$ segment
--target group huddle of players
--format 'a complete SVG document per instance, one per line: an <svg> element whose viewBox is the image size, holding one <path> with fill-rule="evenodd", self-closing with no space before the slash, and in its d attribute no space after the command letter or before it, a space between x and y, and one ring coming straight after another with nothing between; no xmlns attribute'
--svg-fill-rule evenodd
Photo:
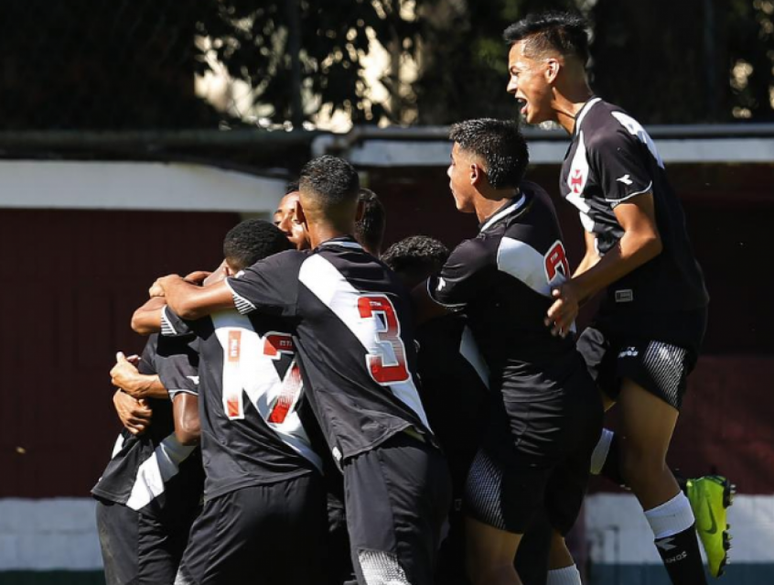
<svg viewBox="0 0 774 585"><path fill-rule="evenodd" d="M564 540L578 517L590 473L600 473L633 491L642 506L668 574L675 585L706 583L697 531L714 577L722 573L729 546L725 520L733 489L724 478L713 475L678 483L664 459L705 330L708 297L686 233L682 208L667 181L663 162L646 131L624 111L593 95L586 80L587 26L577 15L546 13L530 16L508 28L510 91L523 105L521 112L528 123L555 121L573 137L559 178L562 197L578 208L586 236L586 256L571 272L552 201L541 187L525 181L529 150L516 122L478 118L451 127L450 189L458 211L477 214L479 233L451 250L427 236L413 236L382 250L386 211L376 195L360 187L357 172L346 160L326 155L309 161L281 201L273 223L245 220L225 235L222 264L214 271L161 277L149 289L150 300L134 313L131 328L149 338L141 358L119 355L112 376L115 406L125 427L94 493L107 584L327 585L580 584L582 579ZM607 292L592 326L577 334L574 323L580 305L602 290ZM604 411L618 402L621 436L602 428Z"/></svg>

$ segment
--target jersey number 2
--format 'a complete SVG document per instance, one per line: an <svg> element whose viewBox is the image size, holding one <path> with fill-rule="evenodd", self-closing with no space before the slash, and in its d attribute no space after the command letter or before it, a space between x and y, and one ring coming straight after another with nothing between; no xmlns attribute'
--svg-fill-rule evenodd
<svg viewBox="0 0 774 585"><path fill-rule="evenodd" d="M406 364L406 355L405 346L400 336L400 324L397 318L393 304L387 296L381 295L367 295L359 297L358 308L360 317L373 319L376 325L376 334L377 348L375 353L370 353L365 357L371 377L379 384L385 385L407 381L409 376ZM383 346L387 344L391 347L394 360Z"/></svg>

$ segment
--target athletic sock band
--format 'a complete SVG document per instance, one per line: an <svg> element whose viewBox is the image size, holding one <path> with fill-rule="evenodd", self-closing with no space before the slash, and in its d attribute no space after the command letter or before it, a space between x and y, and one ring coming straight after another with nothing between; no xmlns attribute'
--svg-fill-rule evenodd
<svg viewBox="0 0 774 585"><path fill-rule="evenodd" d="M613 438L614 432L607 429L602 429L602 433L598 442L593 451L591 458L590 473L594 475L599 475L608 456Z"/></svg>
<svg viewBox="0 0 774 585"><path fill-rule="evenodd" d="M581 576L575 564L567 567L548 571L546 585L582 585Z"/></svg>
<svg viewBox="0 0 774 585"><path fill-rule="evenodd" d="M660 539L674 535L684 531L690 527L696 522L688 499L681 491L675 497L660 505L644 512L656 539Z"/></svg>

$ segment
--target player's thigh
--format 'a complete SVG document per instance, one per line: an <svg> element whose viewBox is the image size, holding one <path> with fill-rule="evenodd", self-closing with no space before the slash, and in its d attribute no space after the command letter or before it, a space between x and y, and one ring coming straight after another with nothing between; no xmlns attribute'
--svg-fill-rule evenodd
<svg viewBox="0 0 774 585"><path fill-rule="evenodd" d="M359 578L365 582L377 582L381 579L394 584L429 585L433 582L433 572L440 536L440 529L448 511L451 499L450 479L445 459L436 448L404 433L399 433L380 446L353 458L345 463L344 470L347 519L354 567Z"/></svg>
<svg viewBox="0 0 774 585"><path fill-rule="evenodd" d="M481 570L489 566L508 565L513 563L516 554L523 535L509 532L494 527L470 517L466 517L465 527L467 555L469 567L472 571Z"/></svg>
<svg viewBox="0 0 774 585"><path fill-rule="evenodd" d="M138 572L138 532L139 516L137 512L123 505L105 501L98 501L96 507L97 525L107 585L127 585L132 584L136 581Z"/></svg>
<svg viewBox="0 0 774 585"><path fill-rule="evenodd" d="M623 378L618 404L620 423L620 434L622 438L624 450L630 452L629 456L657 462L665 459L678 417L679 413L675 407L631 379Z"/></svg>
<svg viewBox="0 0 774 585"><path fill-rule="evenodd" d="M182 526L169 522L165 522L163 516L158 514L154 506L149 506L138 512L138 537L137 544L138 566L138 574L137 585L172 585L182 557L190 530L190 525Z"/></svg>

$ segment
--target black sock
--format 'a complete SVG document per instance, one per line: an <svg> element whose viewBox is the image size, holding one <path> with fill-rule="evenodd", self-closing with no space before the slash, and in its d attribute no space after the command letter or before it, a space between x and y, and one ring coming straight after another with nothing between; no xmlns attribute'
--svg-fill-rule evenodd
<svg viewBox="0 0 774 585"><path fill-rule="evenodd" d="M703 562L700 554L698 540L695 530L695 524L685 530L674 535L655 540L656 546L671 580L674 585L707 585Z"/></svg>

